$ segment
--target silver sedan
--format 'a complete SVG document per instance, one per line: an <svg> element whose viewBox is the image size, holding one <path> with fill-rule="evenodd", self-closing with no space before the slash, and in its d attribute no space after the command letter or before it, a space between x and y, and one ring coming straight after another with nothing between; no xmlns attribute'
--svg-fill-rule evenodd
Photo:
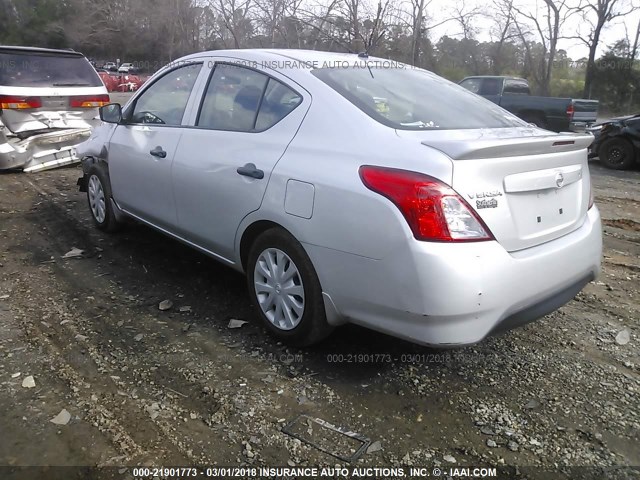
<svg viewBox="0 0 640 480"><path fill-rule="evenodd" d="M289 50L236 50L199 53L185 57L161 70L123 107L115 103L101 108L103 124L81 148L84 176L79 183L86 193L96 227L113 232L128 218L143 222L246 274L250 296L264 325L282 340L301 346L320 341L340 324L353 323L423 344L449 346L476 343L490 334L540 318L571 300L599 272L602 244L600 216L593 202L587 156L591 135L557 134L532 127L494 104L427 71L365 55Z"/></svg>

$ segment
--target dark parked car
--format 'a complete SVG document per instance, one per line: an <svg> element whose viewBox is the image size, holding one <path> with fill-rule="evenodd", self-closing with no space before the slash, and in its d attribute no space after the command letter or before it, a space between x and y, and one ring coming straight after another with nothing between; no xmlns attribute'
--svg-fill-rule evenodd
<svg viewBox="0 0 640 480"><path fill-rule="evenodd" d="M607 167L618 170L622 170L630 168L639 161L640 143L640 114L637 115L615 118L590 128L589 131L594 134L595 139L590 148L590 156L599 158L600 162Z"/></svg>
<svg viewBox="0 0 640 480"><path fill-rule="evenodd" d="M594 100L531 96L527 80L515 77L491 76L475 76L462 79L460 85L475 93L488 99L528 122L536 125L541 128L558 132L567 131L584 131L586 127L596 122L598 106L598 101Z"/></svg>

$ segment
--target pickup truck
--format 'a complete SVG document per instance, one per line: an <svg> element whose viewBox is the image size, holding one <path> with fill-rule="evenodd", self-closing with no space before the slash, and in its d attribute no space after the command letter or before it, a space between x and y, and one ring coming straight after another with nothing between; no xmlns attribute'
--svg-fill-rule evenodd
<svg viewBox="0 0 640 480"><path fill-rule="evenodd" d="M459 84L472 92L482 96L495 103L526 121L536 125L541 128L557 132L568 131L583 131L597 120L598 101L594 100L531 96L527 80L521 78L504 76L474 76L463 79Z"/></svg>

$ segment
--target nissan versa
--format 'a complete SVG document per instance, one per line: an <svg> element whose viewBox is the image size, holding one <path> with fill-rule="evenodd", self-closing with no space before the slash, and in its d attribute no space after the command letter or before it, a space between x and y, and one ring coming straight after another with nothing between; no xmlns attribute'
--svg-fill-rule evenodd
<svg viewBox="0 0 640 480"><path fill-rule="evenodd" d="M233 50L189 55L158 72L123 108L115 103L101 108L102 125L82 147L84 176L78 182L85 191L96 226L112 232L129 216L190 245L245 274L251 298L265 326L283 341L304 346L321 340L340 324L353 323L423 344L449 346L476 343L493 332L521 325L551 312L570 300L599 273L602 243L599 211L593 204L587 158L591 135L553 133L531 126L491 102L429 72L362 55L289 50Z"/></svg>

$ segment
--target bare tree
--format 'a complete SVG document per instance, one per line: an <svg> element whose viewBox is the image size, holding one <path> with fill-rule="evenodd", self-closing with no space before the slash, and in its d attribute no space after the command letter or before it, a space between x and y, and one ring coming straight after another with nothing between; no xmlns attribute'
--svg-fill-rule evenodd
<svg viewBox="0 0 640 480"><path fill-rule="evenodd" d="M271 48L279 46L279 35L286 43L286 47L292 46L288 40L285 25L285 18L296 18L302 0L255 0L255 4L258 24L259 24L267 37Z"/></svg>
<svg viewBox="0 0 640 480"><path fill-rule="evenodd" d="M603 29L615 19L627 15L637 8L630 4L628 0L587 0L574 8L580 15L583 25L587 27L587 31L583 33L579 27L577 35L566 37L578 40L582 43L589 49L588 61L585 76L585 82L583 96L587 98L591 98L591 94L592 84L595 72L595 59L601 36Z"/></svg>
<svg viewBox="0 0 640 480"><path fill-rule="evenodd" d="M431 30L453 20L449 17L438 22L434 23L428 13L431 4L433 0L407 0L403 2L395 3L389 11L389 24L395 26L398 32L405 32L409 35L410 41L409 61L416 66L424 66L425 62L420 58L424 52L424 45L428 37Z"/></svg>
<svg viewBox="0 0 640 480"><path fill-rule="evenodd" d="M554 62L557 51L557 44L560 37L560 28L575 11L567 5L568 0L543 0L542 15L537 11L531 12L513 4L513 11L517 13L514 17L515 24L529 63L534 66L532 73L534 77L542 95L548 95L550 91L550 86ZM537 57L533 55L533 50L529 38L532 32L527 29L527 22L532 27L534 35L541 44L541 53Z"/></svg>
<svg viewBox="0 0 640 480"><path fill-rule="evenodd" d="M300 9L298 18L304 26L311 28L314 34L313 50L317 49L320 44L323 40L338 44L343 50L350 51L350 46L348 42L344 40L342 35L339 34L339 29L336 28L337 20L337 7L340 0L332 0L327 4L322 1L313 5L306 9Z"/></svg>
<svg viewBox="0 0 640 480"><path fill-rule="evenodd" d="M476 7L469 9L466 6L464 0L460 2L456 2L451 9L449 14L452 20L456 22L462 31L462 35L465 40L473 39L477 33L477 28L474 26L475 20L480 14L480 9Z"/></svg>
<svg viewBox="0 0 640 480"><path fill-rule="evenodd" d="M384 36L386 23L390 2L392 0L378 0L375 10L371 11L369 5L361 0L343 0L338 5L338 9L348 21L350 48L351 51L365 50L368 52L374 52L380 41Z"/></svg>
<svg viewBox="0 0 640 480"><path fill-rule="evenodd" d="M502 56L505 43L510 41L518 36L518 33L514 23L514 17L513 0L494 0L492 13L490 16L494 22L489 32L494 44L490 54L491 62L491 68L494 75L502 74L503 62Z"/></svg>
<svg viewBox="0 0 640 480"><path fill-rule="evenodd" d="M233 48L241 48L247 46L249 39L252 35L252 20L251 15L253 6L253 0L207 0L209 5L218 15L225 31L231 36ZM222 41L227 47L227 36L223 35Z"/></svg>

